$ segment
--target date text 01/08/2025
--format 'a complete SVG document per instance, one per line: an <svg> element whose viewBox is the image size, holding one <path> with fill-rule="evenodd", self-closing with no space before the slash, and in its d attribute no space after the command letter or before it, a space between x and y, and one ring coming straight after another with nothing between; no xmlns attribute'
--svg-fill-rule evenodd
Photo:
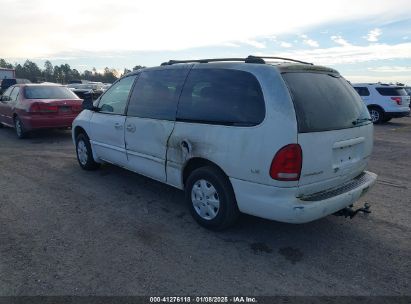
<svg viewBox="0 0 411 304"><path fill-rule="evenodd" d="M256 303L258 302L255 297L245 297L241 296L225 297L227 296L219 297L206 296L186 297L179 297L175 296L175 297L171 296L171 297L164 296L162 297L150 297L150 303Z"/></svg>

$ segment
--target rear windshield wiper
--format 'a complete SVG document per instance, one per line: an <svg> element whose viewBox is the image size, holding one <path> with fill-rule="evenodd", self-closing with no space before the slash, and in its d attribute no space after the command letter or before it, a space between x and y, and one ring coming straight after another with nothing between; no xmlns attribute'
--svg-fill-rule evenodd
<svg viewBox="0 0 411 304"><path fill-rule="evenodd" d="M357 125L367 121L373 121L369 118L359 118L352 122L353 125Z"/></svg>

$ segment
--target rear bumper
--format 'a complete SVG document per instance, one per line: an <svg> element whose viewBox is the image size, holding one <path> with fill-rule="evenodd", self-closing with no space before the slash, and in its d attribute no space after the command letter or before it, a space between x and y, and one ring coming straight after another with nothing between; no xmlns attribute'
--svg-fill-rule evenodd
<svg viewBox="0 0 411 304"><path fill-rule="evenodd" d="M58 116L46 115L38 115L24 116L20 117L26 130L30 130L50 128L62 128L71 127L73 120L76 118L77 114L71 115Z"/></svg>
<svg viewBox="0 0 411 304"><path fill-rule="evenodd" d="M340 210L352 204L360 198L369 188L373 186L377 178L376 174L370 172L364 171L361 176L361 180L358 181L359 177L348 182L341 186L306 197L302 198L297 198L298 188L282 188L258 184L232 178L230 178L236 197L239 210L244 213L276 221L291 223L305 223L327 216Z"/></svg>
<svg viewBox="0 0 411 304"><path fill-rule="evenodd" d="M391 118L399 118L407 116L411 115L410 114L410 110L409 107L407 111L397 112L385 112L385 115Z"/></svg>

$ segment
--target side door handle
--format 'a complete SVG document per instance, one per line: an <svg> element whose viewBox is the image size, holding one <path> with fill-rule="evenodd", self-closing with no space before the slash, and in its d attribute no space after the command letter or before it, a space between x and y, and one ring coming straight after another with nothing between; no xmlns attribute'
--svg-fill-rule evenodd
<svg viewBox="0 0 411 304"><path fill-rule="evenodd" d="M115 123L114 126L114 128L118 130L122 130L123 128L122 124L118 123Z"/></svg>
<svg viewBox="0 0 411 304"><path fill-rule="evenodd" d="M135 125L130 123L131 124L127 124L126 129L128 132L134 133L136 131L136 127Z"/></svg>

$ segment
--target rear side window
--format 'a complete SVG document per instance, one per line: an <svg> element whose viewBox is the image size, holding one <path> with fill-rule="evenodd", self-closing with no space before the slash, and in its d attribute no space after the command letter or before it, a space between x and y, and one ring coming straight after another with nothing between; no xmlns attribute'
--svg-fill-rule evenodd
<svg viewBox="0 0 411 304"><path fill-rule="evenodd" d="M10 101L16 101L19 94L20 89L19 87L15 87L10 95Z"/></svg>
<svg viewBox="0 0 411 304"><path fill-rule="evenodd" d="M400 87L380 87L375 89L378 91L379 95L380 94L383 96L406 96L408 95L404 88Z"/></svg>
<svg viewBox="0 0 411 304"><path fill-rule="evenodd" d="M305 72L289 72L282 75L290 91L296 112L298 124L298 129L300 133L325 131L355 127L355 123L358 119L369 118L368 112L360 97L346 80L341 77L332 74Z"/></svg>
<svg viewBox="0 0 411 304"><path fill-rule="evenodd" d="M136 83L131 96L127 114L128 116L132 116L165 120L175 120L178 99L180 96L181 90L189 69L165 69L163 70L155 70L142 72Z"/></svg>
<svg viewBox="0 0 411 304"><path fill-rule="evenodd" d="M7 89L3 94L3 96L10 96L11 93L14 88L15 87L11 87L7 88Z"/></svg>
<svg viewBox="0 0 411 304"><path fill-rule="evenodd" d="M214 124L245 126L253 126L262 122L265 116L265 107L263 95L259 82L252 74L244 71L225 69L192 69L185 84L179 104L177 115L178 120L183 121Z"/></svg>
<svg viewBox="0 0 411 304"><path fill-rule="evenodd" d="M370 96L370 92L369 92L368 88L364 87L354 87L355 91L357 91L357 93L361 96Z"/></svg>
<svg viewBox="0 0 411 304"><path fill-rule="evenodd" d="M38 85L40 86L28 86L26 87L24 92L27 99L77 99L78 97L66 87L54 86L44 86Z"/></svg>

